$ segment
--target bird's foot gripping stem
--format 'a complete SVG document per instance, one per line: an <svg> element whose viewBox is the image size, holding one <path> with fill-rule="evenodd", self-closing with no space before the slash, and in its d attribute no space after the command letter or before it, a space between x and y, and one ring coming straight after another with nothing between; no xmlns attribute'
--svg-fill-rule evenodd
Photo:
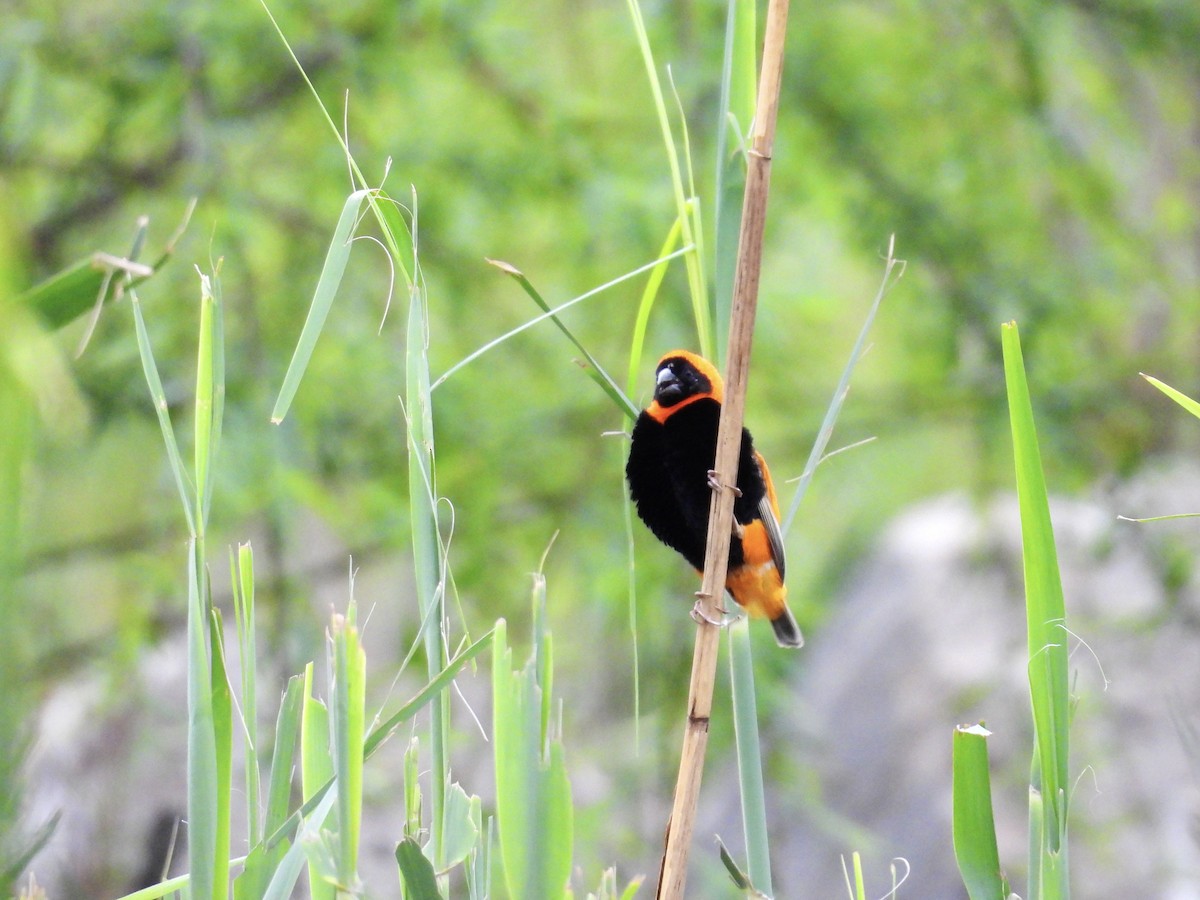
<svg viewBox="0 0 1200 900"><path fill-rule="evenodd" d="M694 621L698 623L702 621L719 628L727 627L739 619L739 615L728 615L726 610L719 606L715 607L722 617L717 620L709 616L704 609L704 603L708 596L703 591L696 592L697 599L690 614Z"/></svg>
<svg viewBox="0 0 1200 900"><path fill-rule="evenodd" d="M723 489L728 489L733 492L734 496L740 498L743 492L735 485L728 485L724 484L720 481L719 474L716 470L707 470L707 483L711 490L716 491Z"/></svg>

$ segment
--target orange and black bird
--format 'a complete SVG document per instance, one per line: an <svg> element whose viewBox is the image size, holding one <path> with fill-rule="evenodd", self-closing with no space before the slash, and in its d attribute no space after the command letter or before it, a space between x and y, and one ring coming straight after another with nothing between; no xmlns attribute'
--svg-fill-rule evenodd
<svg viewBox="0 0 1200 900"><path fill-rule="evenodd" d="M662 542L679 552L696 570L703 570L723 385L720 374L710 362L693 353L679 349L663 356L657 366L653 400L635 422L626 475L639 517ZM786 601L784 554L777 499L766 463L755 450L749 431L743 428L734 505L734 530L730 546L726 587L736 602L752 616L769 619L777 641L783 647L802 647L803 637Z"/></svg>

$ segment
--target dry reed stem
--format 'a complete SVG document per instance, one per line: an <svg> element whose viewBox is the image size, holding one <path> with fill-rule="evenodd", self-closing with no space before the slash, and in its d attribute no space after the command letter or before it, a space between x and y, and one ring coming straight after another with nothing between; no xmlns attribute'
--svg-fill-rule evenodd
<svg viewBox="0 0 1200 900"><path fill-rule="evenodd" d="M737 263L733 291L724 398L719 425L715 468L721 485L735 485L749 364L756 310L772 151L778 107L788 7L788 0L769 0L752 144L749 153ZM667 828L657 896L661 900L681 900L684 895L688 858L708 736L718 648L719 628L701 619L697 629L683 746L673 805ZM728 560L734 496L730 488L713 492L706 548L706 563L700 592L702 608L708 619L719 620Z"/></svg>

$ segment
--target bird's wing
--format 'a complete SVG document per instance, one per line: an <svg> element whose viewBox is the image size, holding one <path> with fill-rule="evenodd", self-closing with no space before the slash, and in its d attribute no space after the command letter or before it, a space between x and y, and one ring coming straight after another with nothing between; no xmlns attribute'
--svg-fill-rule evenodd
<svg viewBox="0 0 1200 900"><path fill-rule="evenodd" d="M777 497L767 465L761 454L756 451L755 456L765 484L766 490L757 508L766 530L772 558L782 580L785 576L785 555L783 538L779 520L779 510Z"/></svg>

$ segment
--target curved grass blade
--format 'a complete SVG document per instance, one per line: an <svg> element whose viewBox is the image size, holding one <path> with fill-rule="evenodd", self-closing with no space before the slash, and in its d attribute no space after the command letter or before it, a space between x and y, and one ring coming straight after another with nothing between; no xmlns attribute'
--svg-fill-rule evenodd
<svg viewBox="0 0 1200 900"><path fill-rule="evenodd" d="M297 830L296 837L276 869L262 900L290 900L295 885L305 862L305 845L319 840L322 827L337 797L337 791L331 789L316 806L311 816L302 822Z"/></svg>
<svg viewBox="0 0 1200 900"><path fill-rule="evenodd" d="M848 392L851 375L864 349L868 333L883 299L894 284L903 274L905 262L894 257L894 234L889 242L883 278L849 357L824 418L782 525L782 531L786 535L789 530L817 466L823 457L845 398Z"/></svg>
<svg viewBox="0 0 1200 900"><path fill-rule="evenodd" d="M387 739L403 724L413 717L427 703L441 691L446 688L464 666L491 645L494 628L484 634L468 647L460 652L443 670L395 713L386 720L372 728L364 744L364 759L370 758Z"/></svg>
<svg viewBox="0 0 1200 900"><path fill-rule="evenodd" d="M654 260L571 299L553 308L547 308L545 312L487 343L451 367L432 383L431 390L436 389L452 375L467 365L510 338L548 319L552 319L565 310L610 288L652 269L659 264L683 255L688 252L691 246L686 246L664 257ZM506 263L487 260L505 271L518 272L515 268ZM627 399L617 405L628 415L633 406ZM636 416L636 409L632 414Z"/></svg>
<svg viewBox="0 0 1200 900"><path fill-rule="evenodd" d="M517 282L584 357L589 367L584 368L590 378L604 390L619 408L632 418L636 418L638 411L599 363L553 311L537 290L522 272L509 264L498 260L487 261L515 279Z"/></svg>
<svg viewBox="0 0 1200 900"><path fill-rule="evenodd" d="M369 189L359 189L350 194L345 201L324 262L305 323L285 376L271 416L272 424L280 424L286 415L315 347L344 273L352 245L351 237L358 222L361 205L370 193Z"/></svg>
<svg viewBox="0 0 1200 900"><path fill-rule="evenodd" d="M368 190L367 201L381 228L385 243L395 265L399 266L407 285L411 288L417 276L415 268L411 273L404 264L405 257L400 248L398 238L405 230L392 201L381 190ZM354 182L364 190L368 189L368 182L350 151L347 141L329 113L318 92L303 67L265 0L259 0L273 27L308 88L332 133L343 151Z"/></svg>
<svg viewBox="0 0 1200 900"><path fill-rule="evenodd" d="M633 397L641 371L641 360L650 313L658 296L659 290L667 272L668 261L673 255L682 233L681 222L677 216L659 253L660 261L651 270L638 307L631 343L629 370L626 391L627 396Z"/></svg>
<svg viewBox="0 0 1200 900"><path fill-rule="evenodd" d="M702 355L710 359L717 359L712 324L712 310L709 303L703 265L699 250L700 240L689 212L689 196L685 189L679 158L679 152L675 142L661 84L638 0L627 0L638 44L646 71L667 156L676 206L676 215L682 225L684 245L690 250L685 259L689 291L692 301L700 351Z"/></svg>
<svg viewBox="0 0 1200 900"><path fill-rule="evenodd" d="M183 463L174 433L164 389L158 372L148 334L136 292L130 291L131 308L134 316L136 336L144 372L160 426L171 467L184 511L190 534L195 535L197 530L192 501L193 491L192 485Z"/></svg>

